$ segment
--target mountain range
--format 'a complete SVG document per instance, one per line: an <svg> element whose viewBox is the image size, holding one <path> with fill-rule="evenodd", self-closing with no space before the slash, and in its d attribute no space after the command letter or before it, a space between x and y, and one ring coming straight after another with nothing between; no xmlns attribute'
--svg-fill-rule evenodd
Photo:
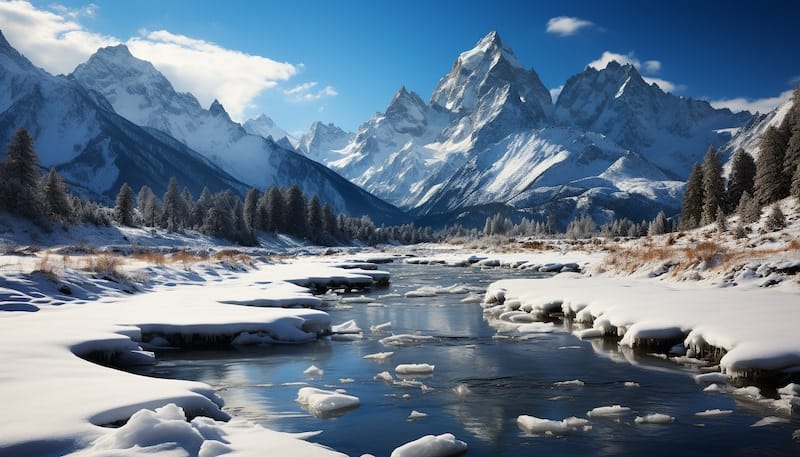
<svg viewBox="0 0 800 457"><path fill-rule="evenodd" d="M242 194L248 187L299 184L308 195L316 194L342 212L355 216L366 214L378 223L396 223L413 218L422 224L441 225L459 222L476 226L496 212L542 220L555 216L562 226L576 215L591 214L598 223L622 216L637 220L652 218L659 210L677 214L685 180L694 162L700 162L709 144L728 152L733 131L741 144L745 129L762 121L749 113L715 109L705 101L676 96L646 82L634 66L611 62L604 68L589 67L569 79L555 102L535 71L524 67L495 31L458 56L448 74L442 76L428 102L402 86L386 108L350 134L332 124L315 123L299 138L294 138L264 114L241 125L233 121L217 100L204 109L192 94L179 92L151 63L134 57L124 45L102 48L67 76L53 76L33 65L0 36L0 137L9 138L18 126L26 126L33 135L44 166L55 166L84 192L110 199L125 180L135 188L145 183L160 193L172 174L196 193L206 184L212 190L230 187Z"/></svg>

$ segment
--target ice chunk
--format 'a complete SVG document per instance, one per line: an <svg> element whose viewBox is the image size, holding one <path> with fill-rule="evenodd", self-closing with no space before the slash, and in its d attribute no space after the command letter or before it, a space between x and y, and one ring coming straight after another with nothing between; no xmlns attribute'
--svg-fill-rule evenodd
<svg viewBox="0 0 800 457"><path fill-rule="evenodd" d="M407 292L403 295L407 298L416 298L435 297L437 294L437 290L433 287L425 286L412 291Z"/></svg>
<svg viewBox="0 0 800 457"><path fill-rule="evenodd" d="M588 425L588 420L575 417L570 417L560 421L539 418L526 415L520 415L517 419L517 425L527 433L532 434L540 434L561 435L585 429Z"/></svg>
<svg viewBox="0 0 800 457"><path fill-rule="evenodd" d="M356 381L352 378L340 378L339 381L340 383L344 384L348 383L352 383Z"/></svg>
<svg viewBox="0 0 800 457"><path fill-rule="evenodd" d="M780 424L789 423L789 419L785 418L773 416L768 416L763 418L751 425L751 427L759 427L776 425Z"/></svg>
<svg viewBox="0 0 800 457"><path fill-rule="evenodd" d="M467 395L471 393L471 391L467 385L462 383L460 384L459 384L453 389L456 394L460 397L462 397Z"/></svg>
<svg viewBox="0 0 800 457"><path fill-rule="evenodd" d="M520 333L552 333L555 329L553 323L535 322L523 324L518 326L516 330Z"/></svg>
<svg viewBox="0 0 800 457"><path fill-rule="evenodd" d="M800 384L791 383L781 388L776 391L783 397L800 397Z"/></svg>
<svg viewBox="0 0 800 457"><path fill-rule="evenodd" d="M631 410L630 408L619 405L613 405L609 406L597 407L587 412L587 417L617 417L629 414Z"/></svg>
<svg viewBox="0 0 800 457"><path fill-rule="evenodd" d="M429 364L424 363L420 364L400 364L396 366L395 371L398 374L432 374L435 366Z"/></svg>
<svg viewBox="0 0 800 457"><path fill-rule="evenodd" d="M714 383L709 385L703 389L703 392L710 393L722 393L726 391L726 389L722 386L718 384Z"/></svg>
<svg viewBox="0 0 800 457"><path fill-rule="evenodd" d="M471 293L459 301L462 303L480 303L483 301L483 297L479 294Z"/></svg>
<svg viewBox="0 0 800 457"><path fill-rule="evenodd" d="M379 380L384 381L390 383L392 383L394 380L391 374L387 371L383 371L374 376L373 380Z"/></svg>
<svg viewBox="0 0 800 457"><path fill-rule="evenodd" d="M727 375L723 373L715 372L711 372L693 376L697 382L710 383L727 383L729 379Z"/></svg>
<svg viewBox="0 0 800 457"><path fill-rule="evenodd" d="M312 365L306 369L303 373L308 376L316 377L320 377L324 375L324 370L323 370L319 368L314 365Z"/></svg>
<svg viewBox="0 0 800 457"><path fill-rule="evenodd" d="M563 387L561 386L574 387L583 387L585 384L585 382L576 379L574 380L564 381L554 382L553 385L556 386Z"/></svg>
<svg viewBox="0 0 800 457"><path fill-rule="evenodd" d="M696 416L703 417L719 417L729 415L733 413L733 410L708 409L706 410L701 412L695 413Z"/></svg>
<svg viewBox="0 0 800 457"><path fill-rule="evenodd" d="M425 343L435 342L436 338L430 336L410 334L400 334L384 338L379 340L381 344L395 346L406 346L417 345Z"/></svg>
<svg viewBox="0 0 800 457"><path fill-rule="evenodd" d="M354 320L350 320L340 324L331 326L331 330L333 334L331 337L333 340L348 341L359 340L363 338L362 330Z"/></svg>
<svg viewBox="0 0 800 457"><path fill-rule="evenodd" d="M412 411L408 417L407 420L411 421L412 420L416 420L421 419L428 416L428 414L414 410L412 410Z"/></svg>
<svg viewBox="0 0 800 457"><path fill-rule="evenodd" d="M391 321L371 326L370 330L373 334L377 333L381 333L390 329L391 329L392 325Z"/></svg>
<svg viewBox="0 0 800 457"><path fill-rule="evenodd" d="M390 457L448 457L458 455L467 451L467 443L456 439L455 436L449 433L445 433L437 436L431 435L424 436L416 440L407 443L397 448L392 452Z"/></svg>
<svg viewBox="0 0 800 457"><path fill-rule="evenodd" d="M364 359L382 361L384 361L389 358L391 358L394 354L395 353L390 351L388 352L383 352L368 354L361 357Z"/></svg>
<svg viewBox="0 0 800 457"><path fill-rule="evenodd" d="M754 386L748 386L746 387L738 388L733 390L733 394L743 399L754 401L759 401L765 398L762 396L759 388Z"/></svg>
<svg viewBox="0 0 800 457"><path fill-rule="evenodd" d="M325 417L335 415L357 408L361 401L356 397L339 393L332 391L328 391L311 387L303 387L298 392L297 401L309 410L314 416Z"/></svg>
<svg viewBox="0 0 800 457"><path fill-rule="evenodd" d="M341 299L340 302L346 304L357 304L370 303L375 301L373 298L362 295L357 297L346 297Z"/></svg>
<svg viewBox="0 0 800 457"><path fill-rule="evenodd" d="M636 382L631 381L627 381L625 382L624 383L624 387L633 388L641 387L640 386L640 384Z"/></svg>
<svg viewBox="0 0 800 457"><path fill-rule="evenodd" d="M665 414L657 413L653 413L643 416L638 416L633 420L637 424L668 424L674 422L674 417Z"/></svg>

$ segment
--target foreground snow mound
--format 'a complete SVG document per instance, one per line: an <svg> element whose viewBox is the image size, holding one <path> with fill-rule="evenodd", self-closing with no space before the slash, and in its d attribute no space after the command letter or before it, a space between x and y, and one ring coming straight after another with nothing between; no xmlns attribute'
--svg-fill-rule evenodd
<svg viewBox="0 0 800 457"><path fill-rule="evenodd" d="M588 424L588 420L575 417L570 417L560 421L539 418L526 415L520 415L517 419L517 423L520 428L527 433L531 434L562 435L579 431L584 431L592 428Z"/></svg>
<svg viewBox="0 0 800 457"><path fill-rule="evenodd" d="M397 448L392 452L390 457L447 457L459 455L467 451L467 443L456 439L454 435L447 433L436 436L432 435L425 436L405 444Z"/></svg>
<svg viewBox="0 0 800 457"><path fill-rule="evenodd" d="M175 455L204 456L216 456L231 453L247 456L265 455L320 456L340 456L344 455L325 448L319 445L302 441L298 435L271 431L251 422L235 419L227 423L218 421L205 417L198 417L188 422L183 409L173 404L169 404L163 407L152 410L143 409L134 414L126 424L116 429L111 429L93 443L91 447L71 455L75 457L104 456Z"/></svg>
<svg viewBox="0 0 800 457"><path fill-rule="evenodd" d="M328 417L340 415L357 408L360 404L359 398L333 391L328 391L311 387L303 387L298 392L297 401L307 408L309 412L318 417Z"/></svg>

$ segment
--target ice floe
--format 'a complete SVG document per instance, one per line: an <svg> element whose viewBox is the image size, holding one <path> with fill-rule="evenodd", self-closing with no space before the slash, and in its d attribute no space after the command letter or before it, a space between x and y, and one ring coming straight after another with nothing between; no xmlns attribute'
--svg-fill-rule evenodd
<svg viewBox="0 0 800 457"><path fill-rule="evenodd" d="M654 413L643 416L638 416L633 420L637 424L669 424L674 422L675 418L671 416L665 414L659 413Z"/></svg>
<svg viewBox="0 0 800 457"><path fill-rule="evenodd" d="M467 444L455 438L454 434L446 433L439 435L427 435L398 447L391 453L390 457L448 457L458 455L467 451Z"/></svg>
<svg viewBox="0 0 800 457"><path fill-rule="evenodd" d="M329 391L310 387L303 387L298 391L297 402L307 408L309 412L316 416L325 417L339 415L356 408L360 405L360 401L357 397L344 394L333 391Z"/></svg>
<svg viewBox="0 0 800 457"><path fill-rule="evenodd" d="M517 423L520 428L527 433L531 434L562 435L579 431L585 431L591 428L588 420L575 417L570 417L560 421L539 418L527 415L520 415L517 419Z"/></svg>

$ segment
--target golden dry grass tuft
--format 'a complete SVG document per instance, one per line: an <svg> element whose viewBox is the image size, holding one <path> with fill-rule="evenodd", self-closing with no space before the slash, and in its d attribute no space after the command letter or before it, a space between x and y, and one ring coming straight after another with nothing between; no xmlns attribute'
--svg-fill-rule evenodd
<svg viewBox="0 0 800 457"><path fill-rule="evenodd" d="M119 270L123 263L121 258L119 256L108 254L88 255L84 260L84 270L96 273L110 276L117 279L124 279L125 275Z"/></svg>

